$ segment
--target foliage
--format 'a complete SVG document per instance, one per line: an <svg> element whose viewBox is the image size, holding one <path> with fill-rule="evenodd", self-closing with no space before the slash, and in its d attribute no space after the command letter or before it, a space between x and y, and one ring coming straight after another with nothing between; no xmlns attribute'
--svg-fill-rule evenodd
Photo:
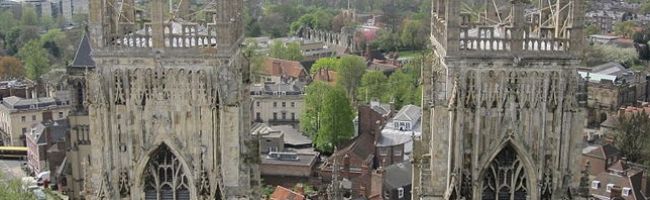
<svg viewBox="0 0 650 200"><path fill-rule="evenodd" d="M584 61L587 66L592 66L602 64L608 62L616 62L621 63L627 66L636 66L639 62L638 55L635 49L631 48L621 48L609 45L604 45L596 44L587 48L585 53L585 57Z"/></svg>
<svg viewBox="0 0 650 200"><path fill-rule="evenodd" d="M636 162L647 159L650 152L650 146L647 145L650 137L650 118L647 113L639 112L625 116L620 116L617 128L617 133L615 137L615 145L619 148L621 152L629 161Z"/></svg>
<svg viewBox="0 0 650 200"><path fill-rule="evenodd" d="M588 25L585 29L586 36L587 35L592 35L601 33L601 28L594 24L592 24Z"/></svg>
<svg viewBox="0 0 650 200"><path fill-rule="evenodd" d="M400 38L398 34L394 32L387 30L380 30L378 33L378 37L374 42L373 40L372 46L377 49L384 51L396 51L399 49L400 45Z"/></svg>
<svg viewBox="0 0 650 200"><path fill-rule="evenodd" d="M36 11L33 6L29 5L25 5L27 6L23 6L21 18L21 24L24 26L35 26L39 25L39 20Z"/></svg>
<svg viewBox="0 0 650 200"><path fill-rule="evenodd" d="M380 71L372 70L364 74L361 79L361 84L359 88L358 99L360 99L367 103L374 100L381 100L381 102L386 102L386 96L383 94L387 91L387 87L386 83L388 79L384 73Z"/></svg>
<svg viewBox="0 0 650 200"><path fill-rule="evenodd" d="M337 71L340 65L340 60L336 58L331 57L327 57L325 58L321 58L317 60L316 61L312 66L310 69L310 73L312 76L322 69Z"/></svg>
<svg viewBox="0 0 650 200"><path fill-rule="evenodd" d="M26 74L28 79L36 80L40 78L40 76L48 72L50 67L47 51L42 47L42 43L37 40L32 40L20 49L18 53L18 57L22 59L24 63Z"/></svg>
<svg viewBox="0 0 650 200"><path fill-rule="evenodd" d="M346 93L344 89L340 87L334 87L325 94L323 101L321 117L321 126L318 130L314 142L315 148L321 152L326 153L332 153L335 146L339 145L353 137L354 130L353 123L353 111L350 102L344 93Z"/></svg>
<svg viewBox="0 0 650 200"><path fill-rule="evenodd" d="M22 189L20 180L16 179L6 180L8 179L1 171L0 173L0 177L3 181L0 182L0 195L3 199L20 200L31 200L35 199L34 195L31 193L23 191Z"/></svg>
<svg viewBox="0 0 650 200"><path fill-rule="evenodd" d="M333 14L325 10L321 9L315 9L315 10L306 14L302 16L296 21L293 22L290 27L291 34L295 34L298 29L302 27L310 27L314 29L323 30L330 30L331 26L332 19L335 18Z"/></svg>
<svg viewBox="0 0 650 200"><path fill-rule="evenodd" d="M614 24L613 30L615 34L622 36L626 38L631 38L632 36L635 32L635 26L634 22L630 21L625 21L623 22L618 22Z"/></svg>
<svg viewBox="0 0 650 200"><path fill-rule="evenodd" d="M261 193L263 196L264 197L271 199L270 198L270 197L274 191L275 189L276 188L270 185L265 185L260 189L262 190Z"/></svg>
<svg viewBox="0 0 650 200"><path fill-rule="evenodd" d="M340 61L340 64L337 71L337 77L336 82L337 86L344 88L347 93L348 97L353 98L356 94L356 90L360 83L361 78L366 70L367 66L363 57L355 56L343 56Z"/></svg>
<svg viewBox="0 0 650 200"><path fill-rule="evenodd" d="M4 78L11 77L22 77L24 74L24 69L21 62L18 58L9 56L5 56L7 57L0 57L0 77Z"/></svg>
<svg viewBox="0 0 650 200"><path fill-rule="evenodd" d="M400 37L401 44L405 47L411 49L421 49L425 48L428 41L428 35L429 33L427 29L427 25L422 22L425 20L416 20L408 19L403 21Z"/></svg>
<svg viewBox="0 0 650 200"><path fill-rule="evenodd" d="M267 15L266 15L262 18L261 18L259 23L261 31L263 34L274 38L285 36L286 36L287 33L289 28L289 24L280 14L276 13L272 13Z"/></svg>
<svg viewBox="0 0 650 200"><path fill-rule="evenodd" d="M289 60L298 61L302 61L303 59L302 53L300 48L300 44L296 42L293 42L285 44L283 42L276 40L277 41L273 41L270 47L269 52L269 56L275 58Z"/></svg>
<svg viewBox="0 0 650 200"><path fill-rule="evenodd" d="M332 87L325 83L320 81L315 81L305 87L305 91L304 106L302 112L300 116L300 126L303 132L304 133L314 139L321 125L321 119L323 103L325 96Z"/></svg>
<svg viewBox="0 0 650 200"><path fill-rule="evenodd" d="M642 14L650 14L650 2L646 1L642 3L639 9L639 12Z"/></svg>
<svg viewBox="0 0 650 200"><path fill-rule="evenodd" d="M246 41L245 43L246 48L243 49L244 54L248 60L249 61L252 79L256 82L260 82L262 70L263 70L263 62L265 57L256 51L257 48L258 50L258 44L254 41Z"/></svg>
<svg viewBox="0 0 650 200"><path fill-rule="evenodd" d="M413 84L413 79L409 75L405 73L401 70L397 70L389 77L388 81L388 85L390 93L389 93L391 101L395 104L396 108L400 108L405 105L412 103L413 97L413 92L415 88Z"/></svg>
<svg viewBox="0 0 650 200"><path fill-rule="evenodd" d="M11 29L19 24L18 20L16 20L16 19L11 11L7 10L0 12L0 35L6 35Z"/></svg>

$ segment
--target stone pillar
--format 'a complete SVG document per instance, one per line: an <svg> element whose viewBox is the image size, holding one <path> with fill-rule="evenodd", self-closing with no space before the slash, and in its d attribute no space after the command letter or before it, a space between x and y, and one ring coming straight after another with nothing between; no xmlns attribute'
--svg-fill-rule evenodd
<svg viewBox="0 0 650 200"><path fill-rule="evenodd" d="M573 0L573 24L570 31L570 38L571 44L569 49L577 54L581 52L584 47L584 37L583 39L584 31L583 33L584 25L584 0Z"/></svg>
<svg viewBox="0 0 650 200"><path fill-rule="evenodd" d="M460 14L460 1L456 0L449 0L447 1L445 18L447 23L446 30L446 48L447 46L446 53L448 55L455 55L456 52L459 51L460 46L459 42L460 38L460 19L461 21Z"/></svg>
<svg viewBox="0 0 650 200"><path fill-rule="evenodd" d="M164 4L163 0L152 0L151 5L151 16L152 30L151 34L152 46L154 48L165 48L164 35Z"/></svg>
<svg viewBox="0 0 650 200"><path fill-rule="evenodd" d="M89 13L89 24L88 26L90 34L91 44L93 48L102 48L104 45L104 39L103 34L104 36L103 21L104 11L103 4L103 0L90 0L89 5L90 12Z"/></svg>
<svg viewBox="0 0 650 200"><path fill-rule="evenodd" d="M525 18L525 10L524 12L525 3L521 2L524 0L512 0L513 8L512 16L513 18L513 24L511 50L513 52L520 52L524 49L522 45L524 38L524 31L526 27Z"/></svg>

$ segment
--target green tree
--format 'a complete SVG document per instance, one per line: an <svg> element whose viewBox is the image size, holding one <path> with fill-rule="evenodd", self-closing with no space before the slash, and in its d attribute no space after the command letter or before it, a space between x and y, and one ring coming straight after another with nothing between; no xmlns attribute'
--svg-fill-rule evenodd
<svg viewBox="0 0 650 200"><path fill-rule="evenodd" d="M360 83L362 77L366 71L367 66L363 57L355 56L343 56L340 61L340 64L338 68L337 73L336 85L344 88L347 93L347 97L354 98L356 95L356 91Z"/></svg>
<svg viewBox="0 0 650 200"><path fill-rule="evenodd" d="M649 158L650 148L648 144L650 136L650 118L647 113L642 112L639 112L628 115L620 116L615 137L615 145L619 148L621 152L629 161L633 162L644 161L648 160L643 158Z"/></svg>
<svg viewBox="0 0 650 200"><path fill-rule="evenodd" d="M38 26L39 24L39 22L37 14L33 6L29 5L25 5L27 6L23 6L21 18L21 24L25 26Z"/></svg>
<svg viewBox="0 0 650 200"><path fill-rule="evenodd" d="M312 76L322 69L337 71L338 68L340 64L340 60L336 58L331 57L327 57L325 58L321 58L317 60L316 61L312 66L310 69L310 73Z"/></svg>
<svg viewBox="0 0 650 200"><path fill-rule="evenodd" d="M254 41L252 40L244 42L246 43L246 47L243 51L250 64L251 79L255 82L261 82L261 75L263 68L263 62L265 57L256 51L257 48L258 50L258 44Z"/></svg>
<svg viewBox="0 0 650 200"><path fill-rule="evenodd" d="M394 32L387 30L379 30L378 35L377 39L372 44L373 47L383 51L396 51L399 49L400 43L400 38L398 34Z"/></svg>
<svg viewBox="0 0 650 200"><path fill-rule="evenodd" d="M335 87L328 91L325 96L323 101L321 119L321 126L318 130L314 144L318 151L328 154L333 152L335 146L339 145L348 140L354 135L353 118L353 111L350 102L344 93L346 93L344 89L340 87Z"/></svg>
<svg viewBox="0 0 650 200"><path fill-rule="evenodd" d="M400 36L400 40L403 46L410 49L421 49L425 48L427 43L428 37L428 31L425 24L420 20L405 19L403 23L401 32Z"/></svg>
<svg viewBox="0 0 650 200"><path fill-rule="evenodd" d="M4 57L0 57L0 77L5 78L10 77L14 78L18 77L22 77L24 74L24 69L20 60L14 57L8 56Z"/></svg>
<svg viewBox="0 0 650 200"><path fill-rule="evenodd" d="M18 25L18 22L11 11L7 10L0 12L0 35L6 35L10 30Z"/></svg>
<svg viewBox="0 0 650 200"><path fill-rule="evenodd" d="M317 9L302 16L296 21L292 22L290 29L292 34L295 34L298 29L302 27L309 27L320 30L330 30L332 21L335 16L331 13L325 10L317 8Z"/></svg>
<svg viewBox="0 0 650 200"><path fill-rule="evenodd" d="M626 38L631 38L631 37L635 32L635 28L636 26L634 22L630 21L626 21L622 22L618 22L614 24L613 30L615 34L622 36Z"/></svg>
<svg viewBox="0 0 650 200"><path fill-rule="evenodd" d="M412 77L405 73L401 70L396 70L388 79L388 85L389 91L387 99L390 99L395 105L398 109L405 105L414 104L413 97L413 92L417 88L414 86Z"/></svg>
<svg viewBox="0 0 650 200"><path fill-rule="evenodd" d="M7 177L1 172L0 173L0 179L3 180L0 184L0 197L2 197L2 199L21 200L31 200L35 199L35 197L32 193L22 190L22 186L20 180L16 179L10 179Z"/></svg>
<svg viewBox="0 0 650 200"><path fill-rule="evenodd" d="M588 35L592 35L601 33L601 28L593 24L588 25L585 29L585 33Z"/></svg>
<svg viewBox="0 0 650 200"><path fill-rule="evenodd" d="M304 133L314 139L316 138L316 134L321 126L322 112L323 103L325 96L332 87L326 83L319 81L315 81L305 87L305 91L304 106L302 112L300 116L300 126L303 132Z"/></svg>
<svg viewBox="0 0 650 200"><path fill-rule="evenodd" d="M37 40L32 40L20 49L18 53L18 57L22 59L24 63L25 69L26 74L29 79L36 80L40 78L40 76L48 72L50 67L47 51L42 47L42 43Z"/></svg>
<svg viewBox="0 0 650 200"><path fill-rule="evenodd" d="M378 100L383 102L387 102L384 94L387 89L386 85L388 78L384 74L384 73L380 71L373 70L367 72L362 76L361 80L361 84L359 88L358 99L362 99L365 103L373 100Z"/></svg>
<svg viewBox="0 0 650 200"><path fill-rule="evenodd" d="M270 57L281 59L297 61L302 61L303 59L302 53L300 48L300 44L296 42L293 42L285 44L282 42L277 40L272 42L269 52Z"/></svg>

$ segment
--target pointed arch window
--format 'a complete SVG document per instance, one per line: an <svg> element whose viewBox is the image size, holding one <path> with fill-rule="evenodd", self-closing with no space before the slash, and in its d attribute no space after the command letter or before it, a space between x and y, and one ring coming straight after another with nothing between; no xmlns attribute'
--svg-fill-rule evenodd
<svg viewBox="0 0 650 200"><path fill-rule="evenodd" d="M524 166L517 153L511 145L506 145L490 163L482 176L483 187L482 190L482 200L524 200L528 199L528 192L527 177Z"/></svg>
<svg viewBox="0 0 650 200"><path fill-rule="evenodd" d="M189 184L182 165L176 157L164 143L157 150L153 152L151 157L145 168L144 175L144 186L145 200L190 200Z"/></svg>

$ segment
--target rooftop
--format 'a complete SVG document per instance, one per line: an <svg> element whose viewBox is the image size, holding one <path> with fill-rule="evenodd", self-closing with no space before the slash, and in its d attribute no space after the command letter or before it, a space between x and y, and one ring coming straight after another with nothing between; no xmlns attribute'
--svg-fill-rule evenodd
<svg viewBox="0 0 650 200"><path fill-rule="evenodd" d="M90 43L88 33L84 33L84 34L81 41L80 42L76 52L75 55L74 59L70 67L77 68L93 68L97 65L96 64L93 59L92 60L91 53L92 49Z"/></svg>
<svg viewBox="0 0 650 200"><path fill-rule="evenodd" d="M412 166L409 161L403 161L405 162L398 163L388 166L384 170L384 184L392 188L397 188L412 184L411 183L411 178Z"/></svg>
<svg viewBox="0 0 650 200"><path fill-rule="evenodd" d="M317 152L311 153L284 152L271 152L267 155L261 155L261 165L279 165L300 166L312 166L315 162L319 154Z"/></svg>
<svg viewBox="0 0 650 200"><path fill-rule="evenodd" d="M300 194L289 189L285 188L281 186L277 186L274 191L271 195L270 200L303 200L305 199L304 195Z"/></svg>
<svg viewBox="0 0 650 200"><path fill-rule="evenodd" d="M51 97L47 97L37 98L26 99L14 96L10 96L3 99L2 104L5 108L13 110L21 110L36 109L40 109L57 106L62 105L62 103Z"/></svg>
<svg viewBox="0 0 650 200"><path fill-rule="evenodd" d="M311 139L303 134L297 129L289 125L280 125L276 126L273 126L269 127L273 130L281 131L284 135L284 141L285 145L296 146L301 146L308 145L312 144L312 143Z"/></svg>

